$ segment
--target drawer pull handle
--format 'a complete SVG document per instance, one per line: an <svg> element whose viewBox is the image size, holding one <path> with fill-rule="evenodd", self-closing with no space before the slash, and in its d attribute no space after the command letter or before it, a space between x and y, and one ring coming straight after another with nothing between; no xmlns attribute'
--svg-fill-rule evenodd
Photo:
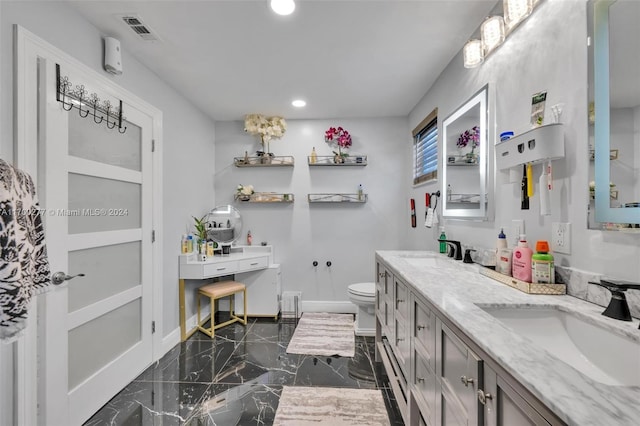
<svg viewBox="0 0 640 426"><path fill-rule="evenodd" d="M406 301L403 299L397 299L397 303L403 303Z"/></svg>
<svg viewBox="0 0 640 426"><path fill-rule="evenodd" d="M421 377L416 377L416 381L419 383L424 383L425 379Z"/></svg>
<svg viewBox="0 0 640 426"><path fill-rule="evenodd" d="M260 264L257 262L253 263L251 263L250 266L254 266Z"/></svg>
<svg viewBox="0 0 640 426"><path fill-rule="evenodd" d="M226 270L226 267L222 267L224 268L217 268L218 271Z"/></svg>
<svg viewBox="0 0 640 426"><path fill-rule="evenodd" d="M385 273L380 273L378 274L380 278L385 278Z"/></svg>
<svg viewBox="0 0 640 426"><path fill-rule="evenodd" d="M490 400L492 399L492 395L490 393L486 393L481 389L480 388L477 392L478 399L481 404L484 405L486 404L486 399Z"/></svg>
<svg viewBox="0 0 640 426"><path fill-rule="evenodd" d="M426 328L427 327L422 325L418 325L416 326L418 331L422 330Z"/></svg>
<svg viewBox="0 0 640 426"><path fill-rule="evenodd" d="M471 382L471 384L474 383L474 379L466 376L461 376L460 378L461 382L465 385L466 388Z"/></svg>
<svg viewBox="0 0 640 426"><path fill-rule="evenodd" d="M403 338L396 338L396 343L406 340Z"/></svg>

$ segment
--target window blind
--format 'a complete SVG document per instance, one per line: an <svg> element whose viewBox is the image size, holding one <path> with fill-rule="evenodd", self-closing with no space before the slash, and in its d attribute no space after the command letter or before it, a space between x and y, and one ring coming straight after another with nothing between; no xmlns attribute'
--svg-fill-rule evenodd
<svg viewBox="0 0 640 426"><path fill-rule="evenodd" d="M414 140L413 144L414 162L413 183L416 184L436 179L437 178L438 158L438 138L437 115L437 108L432 113L427 116L413 132Z"/></svg>

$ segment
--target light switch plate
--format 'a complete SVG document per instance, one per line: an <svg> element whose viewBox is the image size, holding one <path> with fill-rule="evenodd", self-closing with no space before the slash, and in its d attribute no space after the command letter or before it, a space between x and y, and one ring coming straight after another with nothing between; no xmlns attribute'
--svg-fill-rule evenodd
<svg viewBox="0 0 640 426"><path fill-rule="evenodd" d="M571 223L563 223L553 222L552 225L552 236L551 247L552 251L556 253L571 254Z"/></svg>
<svg viewBox="0 0 640 426"><path fill-rule="evenodd" d="M507 235L507 239L511 241L516 246L518 242L521 234L525 234L524 221L525 220L517 219L516 220L512 220L511 231L511 235Z"/></svg>

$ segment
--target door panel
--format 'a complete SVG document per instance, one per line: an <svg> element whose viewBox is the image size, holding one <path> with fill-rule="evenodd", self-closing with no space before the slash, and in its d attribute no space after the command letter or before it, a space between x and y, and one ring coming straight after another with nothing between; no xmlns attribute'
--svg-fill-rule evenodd
<svg viewBox="0 0 640 426"><path fill-rule="evenodd" d="M142 275L141 266L141 241L127 243L117 244L81 250L69 251L68 263L70 271L83 271L87 277L79 277L69 282L68 287L68 305L69 312L73 312L141 284ZM101 262L96 259L110 259L110 262ZM117 264L118 268L114 270L113 264Z"/></svg>

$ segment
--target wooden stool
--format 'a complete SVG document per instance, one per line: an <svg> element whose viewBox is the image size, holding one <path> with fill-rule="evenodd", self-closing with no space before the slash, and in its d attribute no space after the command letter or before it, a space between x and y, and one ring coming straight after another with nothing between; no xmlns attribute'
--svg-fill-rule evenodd
<svg viewBox="0 0 640 426"><path fill-rule="evenodd" d="M246 288L245 284L233 281L224 281L210 284L200 287L197 294L197 328L211 337L214 337L215 331L217 329L235 322L239 322L246 326L247 322L247 301ZM219 324L215 324L214 318L216 301L225 297L229 297L230 303L230 320ZM201 321L200 316L200 295L210 297L211 315L210 313L211 328L202 327L208 318ZM234 312L234 304L235 294L242 292L244 301L244 318L236 316Z"/></svg>

